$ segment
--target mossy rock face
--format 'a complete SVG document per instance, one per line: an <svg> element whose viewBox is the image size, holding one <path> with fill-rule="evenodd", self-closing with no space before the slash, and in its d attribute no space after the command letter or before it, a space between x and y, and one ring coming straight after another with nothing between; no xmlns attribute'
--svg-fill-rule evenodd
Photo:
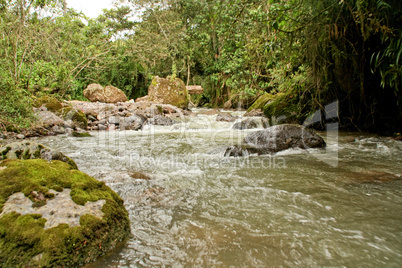
<svg viewBox="0 0 402 268"><path fill-rule="evenodd" d="M149 100L154 102L166 104L170 104L180 108L184 109L188 107L188 95L186 87L184 83L181 79L177 78L173 78L169 76L166 78L162 78L155 76L148 90Z"/></svg>
<svg viewBox="0 0 402 268"><path fill-rule="evenodd" d="M299 103L297 95L291 92L286 93L279 93L273 96L272 101L267 102L263 108L264 113L266 117L271 118L269 119L283 117L282 123L294 123L299 124L303 122L304 116L298 104Z"/></svg>
<svg viewBox="0 0 402 268"><path fill-rule="evenodd" d="M58 110L62 109L62 104L56 99L52 97L45 96L34 100L34 104L33 102L34 107L39 108L43 106L45 106L49 111L54 112L58 111Z"/></svg>
<svg viewBox="0 0 402 268"><path fill-rule="evenodd" d="M248 108L247 112L251 112L251 111L256 109L260 109L262 110L266 104L272 101L275 97L274 95L270 94L265 94L261 96Z"/></svg>
<svg viewBox="0 0 402 268"><path fill-rule="evenodd" d="M45 197L45 202L49 203L56 198L49 192L60 191L71 188L70 196L76 207L84 206L87 202L97 202L102 201L101 211L104 215L100 217L87 214L80 216L79 225L71 227L63 222L50 228L44 228L48 220L40 214L25 214L21 211L2 214L0 218L0 267L76 267L92 261L114 248L116 244L124 240L130 233L128 214L124 207L122 199L113 191L103 183L73 168L69 165L60 161L47 161L39 159L33 160L4 160L0 162L0 210L4 209L10 197L16 193L21 193L33 201L35 197L34 193L38 193ZM74 208L66 207L70 212L74 215Z"/></svg>
<svg viewBox="0 0 402 268"><path fill-rule="evenodd" d="M75 137L92 137L91 134L90 134L87 132L80 132L74 131L73 133L72 131L72 136Z"/></svg>
<svg viewBox="0 0 402 268"><path fill-rule="evenodd" d="M16 142L1 146L0 147L0 160L9 159L18 159L22 160L33 159L42 159L50 161L53 160L58 160L66 163L70 165L73 169L78 169L77 165L72 159L60 152L55 151L40 144L32 142L25 141L23 142Z"/></svg>
<svg viewBox="0 0 402 268"><path fill-rule="evenodd" d="M62 116L64 120L72 120L76 126L77 127L78 127L85 130L86 129L88 125L88 121L86 116L83 112L72 107L65 107L60 111L60 115Z"/></svg>

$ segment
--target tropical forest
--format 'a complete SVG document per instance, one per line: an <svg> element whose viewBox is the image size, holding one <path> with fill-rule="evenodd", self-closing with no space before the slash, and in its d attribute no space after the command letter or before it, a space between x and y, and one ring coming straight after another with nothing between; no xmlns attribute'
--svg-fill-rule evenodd
<svg viewBox="0 0 402 268"><path fill-rule="evenodd" d="M402 0L114 0L95 17L73 7L72 0L0 0L0 267L368 267L400 267L402 263ZM94 7L102 2L92 1Z"/></svg>

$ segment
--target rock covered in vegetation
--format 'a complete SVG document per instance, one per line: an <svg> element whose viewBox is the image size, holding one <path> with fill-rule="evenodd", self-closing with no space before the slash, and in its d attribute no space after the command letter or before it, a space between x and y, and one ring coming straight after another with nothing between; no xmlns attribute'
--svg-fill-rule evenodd
<svg viewBox="0 0 402 268"><path fill-rule="evenodd" d="M155 76L148 90L149 101L165 104L170 104L180 108L184 109L188 107L188 95L186 87L184 83L181 79L168 76L167 78L160 78L159 76Z"/></svg>
<svg viewBox="0 0 402 268"><path fill-rule="evenodd" d="M262 110L263 109L252 109L250 110L249 110L242 116L247 117L252 117L263 116L264 114Z"/></svg>
<svg viewBox="0 0 402 268"><path fill-rule="evenodd" d="M313 148L321 148L326 146L325 141L313 131L301 125L287 124L276 125L263 130L251 133L245 137L242 145L228 147L225 152L225 156L243 156L251 154L270 154L292 148L308 149Z"/></svg>
<svg viewBox="0 0 402 268"><path fill-rule="evenodd" d="M43 97L35 99L33 105L35 108L39 108L43 106L46 107L47 110L53 112L55 112L59 110L63 107L61 103L56 99L52 97L46 96Z"/></svg>
<svg viewBox="0 0 402 268"><path fill-rule="evenodd" d="M107 103L111 103L124 102L128 100L126 96L123 91L113 86L108 86L104 87L98 84L90 84L83 92L84 96L92 102L98 102L96 101Z"/></svg>
<svg viewBox="0 0 402 268"><path fill-rule="evenodd" d="M52 112L48 111L40 111L36 113L36 115L37 117L40 125L44 127L48 128L59 125L63 125L65 121L61 118Z"/></svg>
<svg viewBox="0 0 402 268"><path fill-rule="evenodd" d="M254 110L261 111L262 113L262 110L266 104L272 101L275 97L274 95L267 93L263 95L262 95L251 105L247 111L249 113Z"/></svg>
<svg viewBox="0 0 402 268"><path fill-rule="evenodd" d="M0 225L0 266L5 267L76 267L92 261L114 248L116 244L125 239L130 233L128 214L124 207L122 199L106 185L60 161L53 161L49 162L41 159L33 160L4 160L0 162Z"/></svg>
<svg viewBox="0 0 402 268"><path fill-rule="evenodd" d="M78 128L83 129L87 129L88 123L88 121L86 115L81 111L70 106L63 108L60 113L62 117L66 122L71 121L72 123L71 128L76 129Z"/></svg>
<svg viewBox="0 0 402 268"><path fill-rule="evenodd" d="M6 145L0 146L0 160L11 159L19 159L23 160L32 159L43 159L48 161L57 160L64 162L70 165L73 169L78 169L77 165L72 159L60 152L56 151L37 143L24 141L25 142L18 142L10 143Z"/></svg>

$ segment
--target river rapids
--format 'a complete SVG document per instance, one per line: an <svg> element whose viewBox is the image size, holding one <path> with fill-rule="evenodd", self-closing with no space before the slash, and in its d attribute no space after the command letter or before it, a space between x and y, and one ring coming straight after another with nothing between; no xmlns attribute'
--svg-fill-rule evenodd
<svg viewBox="0 0 402 268"><path fill-rule="evenodd" d="M240 143L246 134L259 130L232 130L233 123L216 122L216 115L199 115L195 117L181 118L181 122L172 126L146 126L140 131L114 131L92 132L92 138L77 138L65 136L38 138L38 142L62 152L75 160L80 170L104 182L122 197L130 217L132 235L125 244L87 267L311 267L401 267L402 257L402 142L370 134L358 133L318 132L328 144L327 149L298 150L292 149L270 156L224 157L225 147Z"/></svg>

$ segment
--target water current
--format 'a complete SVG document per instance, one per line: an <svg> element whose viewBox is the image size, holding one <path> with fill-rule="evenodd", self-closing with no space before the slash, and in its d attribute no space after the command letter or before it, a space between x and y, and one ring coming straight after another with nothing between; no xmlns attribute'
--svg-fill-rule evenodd
<svg viewBox="0 0 402 268"><path fill-rule="evenodd" d="M182 118L182 122L171 126L146 126L142 131L117 131L93 132L91 138L76 138L65 136L48 137L37 139L41 143L61 151L75 160L80 170L106 183L123 198L131 220L131 237L114 252L103 257L87 267L402 267L402 142L371 134L357 133L318 132L328 143L327 149L301 150L287 150L271 156L224 157L224 147L240 143L246 134L259 130L231 130L234 123L216 122L216 115L200 115L196 117ZM148 176L138 176L139 171Z"/></svg>

